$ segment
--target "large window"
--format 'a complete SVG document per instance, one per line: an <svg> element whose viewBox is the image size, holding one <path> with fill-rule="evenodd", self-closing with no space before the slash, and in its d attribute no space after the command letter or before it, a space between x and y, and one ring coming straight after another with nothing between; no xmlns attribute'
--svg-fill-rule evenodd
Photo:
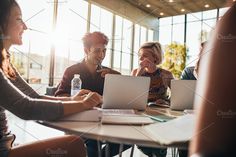
<svg viewBox="0 0 236 157"><path fill-rule="evenodd" d="M148 41L153 41L154 39L154 31L150 29L148 31Z"/></svg>
<svg viewBox="0 0 236 157"><path fill-rule="evenodd" d="M173 26L172 30L173 30L172 42L176 42L182 44L184 44L184 22L185 16L183 15L179 15L181 16L177 16L173 17Z"/></svg>
<svg viewBox="0 0 236 157"><path fill-rule="evenodd" d="M222 8L220 9L219 10L219 18L221 18L229 8Z"/></svg>
<svg viewBox="0 0 236 157"><path fill-rule="evenodd" d="M60 82L62 78L64 72L66 68L67 67L73 64L82 60L84 56L82 40L81 40L87 29L88 2L82 1L80 2L76 1L68 1L67 3L63 3L58 5L57 25L56 28L55 32L53 34L53 43L55 47L55 59L54 80L54 84L56 84Z"/></svg>
<svg viewBox="0 0 236 157"><path fill-rule="evenodd" d="M210 11L201 12L187 15L187 47L189 51L188 52L187 66L190 66L195 64L196 62L197 57L198 59L199 50L201 42L207 41L209 38L209 36L214 29L216 22L217 14L217 10L208 10Z"/></svg>
<svg viewBox="0 0 236 157"><path fill-rule="evenodd" d="M217 10L215 9L216 10L211 10L202 12L192 13L187 14L187 21L186 21L185 20L185 15L176 16L164 18L161 18L159 24L159 39L161 44L165 46L174 42L181 44L184 44L184 39L186 36L187 56L187 62L186 66L190 66L195 64L196 59L198 56L200 43L205 41L208 40L209 36L214 28L216 24L217 18ZM222 9L221 11L220 9L220 17L224 13L226 9ZM186 28L185 27L185 22L186 22L186 27ZM185 29L186 29L186 34L185 33Z"/></svg>
<svg viewBox="0 0 236 157"><path fill-rule="evenodd" d="M114 45L114 57L113 66L116 70L120 71L121 64L121 60L122 44L122 39L123 41L122 36L123 36L122 33L123 21L122 17L121 17L117 15L115 17L115 28Z"/></svg>
<svg viewBox="0 0 236 157"><path fill-rule="evenodd" d="M131 70L131 66L132 46L132 28L133 30L132 22L126 19L116 15L115 20L115 27L114 46L114 50L113 67L117 70L121 72L123 73L121 74L129 74Z"/></svg>
<svg viewBox="0 0 236 157"><path fill-rule="evenodd" d="M122 54L121 63L121 73L124 74L130 74L131 66L131 55L132 47L131 49L132 35L132 22L126 19L123 19L123 23L122 40L122 51L121 56ZM115 57L114 59L116 59Z"/></svg>
<svg viewBox="0 0 236 157"><path fill-rule="evenodd" d="M166 18L161 18L159 24L159 40L162 45L166 45L171 43L172 41L172 17L168 17Z"/></svg>
<svg viewBox="0 0 236 157"><path fill-rule="evenodd" d="M186 40L187 38L186 44L188 49L187 56L187 66L194 65L195 62L193 61L197 58L197 54L199 53L199 48L201 41L202 21L201 23L202 15L202 13L197 13L191 14L191 13L187 15L187 27Z"/></svg>
<svg viewBox="0 0 236 157"><path fill-rule="evenodd" d="M137 68L138 66L139 61L138 58L138 52L140 45L140 25L136 24L135 23L135 27L134 30L135 28L134 37L134 44L133 59L133 68Z"/></svg>
<svg viewBox="0 0 236 157"><path fill-rule="evenodd" d="M135 24L134 31L135 29L134 34L134 40L133 38L134 42L133 55L133 69L138 67L139 64L138 51L140 47L144 42L149 41L153 41L154 39L154 31L150 29L147 30L147 28L139 25L140 24Z"/></svg>

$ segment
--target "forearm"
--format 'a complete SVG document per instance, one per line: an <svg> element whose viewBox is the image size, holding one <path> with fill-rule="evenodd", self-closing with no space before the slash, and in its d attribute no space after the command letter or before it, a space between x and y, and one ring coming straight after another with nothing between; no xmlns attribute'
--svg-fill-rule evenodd
<svg viewBox="0 0 236 157"><path fill-rule="evenodd" d="M71 114L81 112L89 109L91 108L86 107L82 101L64 101L66 102L61 102L63 103L64 111L64 116L70 115Z"/></svg>
<svg viewBox="0 0 236 157"><path fill-rule="evenodd" d="M119 74L120 76L121 73L117 71L113 70L112 71L111 73L114 74Z"/></svg>
<svg viewBox="0 0 236 157"><path fill-rule="evenodd" d="M71 97L65 97L67 96L61 97L57 97L51 96L44 95L40 96L41 99L52 100L57 100L64 101L68 101L72 100Z"/></svg>

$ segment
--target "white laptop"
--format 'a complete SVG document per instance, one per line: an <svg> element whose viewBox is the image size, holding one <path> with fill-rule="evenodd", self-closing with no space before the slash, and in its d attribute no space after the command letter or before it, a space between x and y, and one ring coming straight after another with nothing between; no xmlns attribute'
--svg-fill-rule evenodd
<svg viewBox="0 0 236 157"><path fill-rule="evenodd" d="M150 78L148 77L144 77L128 76L111 74L107 74L106 76L105 74L105 79L103 95L103 103L102 108L105 109L128 109L145 110L147 105L148 93L149 95Z"/></svg>
<svg viewBox="0 0 236 157"><path fill-rule="evenodd" d="M193 105L195 93L196 85L196 80L172 80L171 83L171 103L170 108L174 110L180 110L193 109Z"/></svg>

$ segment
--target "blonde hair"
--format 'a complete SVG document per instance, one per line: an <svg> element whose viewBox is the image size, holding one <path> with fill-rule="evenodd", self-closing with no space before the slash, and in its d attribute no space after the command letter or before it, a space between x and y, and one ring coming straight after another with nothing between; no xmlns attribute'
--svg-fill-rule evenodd
<svg viewBox="0 0 236 157"><path fill-rule="evenodd" d="M154 42L145 42L145 43L140 46L142 47L140 47L138 52L140 52L141 49L146 48L151 48L153 50L152 53L153 57L157 60L156 63L156 65L159 65L162 61L162 49L160 43L156 41L152 41Z"/></svg>

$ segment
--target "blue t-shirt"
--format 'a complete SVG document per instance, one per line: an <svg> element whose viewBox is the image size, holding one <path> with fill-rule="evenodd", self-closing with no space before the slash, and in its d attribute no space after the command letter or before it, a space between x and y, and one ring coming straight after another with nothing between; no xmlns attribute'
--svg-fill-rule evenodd
<svg viewBox="0 0 236 157"><path fill-rule="evenodd" d="M194 68L196 67L192 66L190 67L186 67L183 71L181 75L181 80L197 80L195 76L194 75Z"/></svg>

